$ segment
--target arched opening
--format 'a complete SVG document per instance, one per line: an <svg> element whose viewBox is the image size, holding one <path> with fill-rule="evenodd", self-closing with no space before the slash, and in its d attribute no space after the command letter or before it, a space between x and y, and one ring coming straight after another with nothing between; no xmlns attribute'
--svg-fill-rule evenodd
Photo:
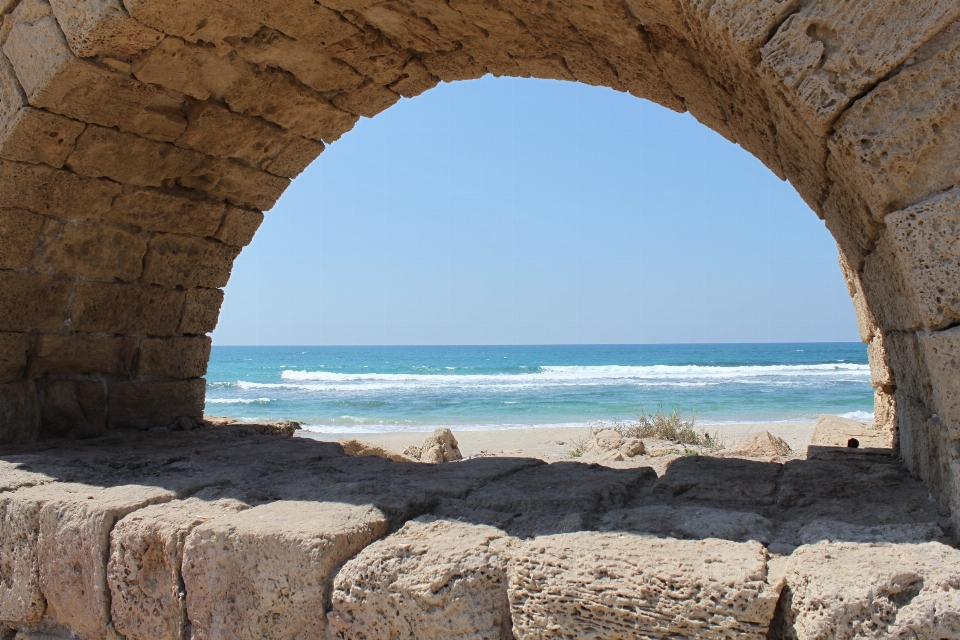
<svg viewBox="0 0 960 640"><path fill-rule="evenodd" d="M837 265L837 248L828 231L791 188L754 158L689 117L608 89L566 82L488 77L440 86L358 125L300 175L266 217L253 244L237 259L226 294L207 375L207 414L249 420L297 419L310 431L366 439L366 434L452 427L463 441L462 430L585 424L633 416L641 407L679 409L714 434L741 433L744 422L779 422L765 427L804 444L818 414L850 414L865 420L873 411L873 395L851 303ZM746 352L737 347L596 348L583 344L857 342L853 347L773 346ZM492 366L490 350L453 348L449 345L578 345L582 347L498 349L501 368ZM443 345L436 349L377 348L384 345ZM352 347L331 349L289 347L319 344ZM564 442L582 437L576 429L563 435ZM660 372L648 368L658 363L678 368ZM749 366L741 378L732 366ZM757 369L786 364L787 370Z"/></svg>
<svg viewBox="0 0 960 640"><path fill-rule="evenodd" d="M870 345L879 416L895 428L905 461L931 488L942 505L958 513L958 327L956 151L951 143L960 124L952 80L960 51L955 21L960 7L931 1L890 6L880 14L847 6L821 7L793 1L697 3L631 0L586 6L535 2L466 3L340 1L291 5L230 0L200 14L163 0L77 4L63 0L5 3L0 64L3 109L0 178L4 249L0 257L3 440L24 442L44 435L89 434L120 426L150 427L192 423L202 410L209 341L233 260L292 178L355 123L441 82L495 75L571 80L614 88L690 114L746 149L793 186L826 223L841 248L843 270L857 309L862 339Z"/></svg>

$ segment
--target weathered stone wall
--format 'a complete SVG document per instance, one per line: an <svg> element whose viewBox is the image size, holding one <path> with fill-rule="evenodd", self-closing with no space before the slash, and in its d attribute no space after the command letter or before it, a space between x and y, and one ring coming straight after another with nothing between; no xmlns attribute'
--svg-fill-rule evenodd
<svg viewBox="0 0 960 640"><path fill-rule="evenodd" d="M907 464L928 483L942 506L960 514L960 193L954 190L960 166L960 25L960 5L951 0L818 2L814 0L318 0L3 0L0 54L0 442L19 442L52 435L90 436L114 427L192 426L201 416L209 341L233 261L290 180L355 123L443 82L476 78L486 74L561 79L614 88L693 115L764 162L776 175L788 179L834 234L872 363L878 420L898 439Z"/></svg>

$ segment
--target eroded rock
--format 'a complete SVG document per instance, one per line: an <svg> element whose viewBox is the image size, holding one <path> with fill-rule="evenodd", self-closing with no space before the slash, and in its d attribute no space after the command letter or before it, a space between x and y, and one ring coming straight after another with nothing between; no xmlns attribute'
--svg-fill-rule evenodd
<svg viewBox="0 0 960 640"><path fill-rule="evenodd" d="M789 596L780 604L785 637L807 640L817 639L844 640L856 638L946 638L960 636L960 552L940 543L908 544L822 543L799 548L791 557L785 577Z"/></svg>
<svg viewBox="0 0 960 640"><path fill-rule="evenodd" d="M134 512L119 521L110 536L110 555L107 567L107 580L110 588L112 621L116 631L133 640L178 639L185 636L188 624L181 573L184 544L187 536L195 527L222 516L246 509L247 505L234 500L207 501L191 498L147 507Z"/></svg>
<svg viewBox="0 0 960 640"><path fill-rule="evenodd" d="M389 520L376 508L337 503L280 501L219 518L194 529L187 538L184 548L183 572L187 609L195 638L269 638L280 640L292 637L323 638L327 626L325 610L334 571L356 553L386 533Z"/></svg>
<svg viewBox="0 0 960 640"><path fill-rule="evenodd" d="M718 540L680 541L625 534L599 533L576 533L535 538L518 549L510 569L509 592L515 636L526 638L580 638L615 639L627 637L765 638L779 595L777 590L767 583L766 552L759 543L736 543Z"/></svg>
<svg viewBox="0 0 960 640"><path fill-rule="evenodd" d="M375 640L382 638L421 640L439 640L456 638L497 640L510 638L510 613L507 595L507 567L509 555L503 552L508 541L505 533L493 527L426 518L408 523L393 535L369 546L342 568L336 576L329 617L331 632L334 638Z"/></svg>

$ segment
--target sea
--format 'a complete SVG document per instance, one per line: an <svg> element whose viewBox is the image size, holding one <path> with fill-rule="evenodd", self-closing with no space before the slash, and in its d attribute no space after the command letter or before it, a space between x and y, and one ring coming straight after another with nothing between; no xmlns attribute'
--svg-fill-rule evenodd
<svg viewBox="0 0 960 640"><path fill-rule="evenodd" d="M468 430L577 426L633 419L639 412L678 411L701 426L762 422L813 421L823 412L865 421L872 420L873 401L866 347L860 343L801 343L785 344L564 345L560 346L278 346L263 347L213 346L207 378L206 413L253 421L288 419L300 422L305 430L318 433L355 434L407 431L431 431L439 426Z"/></svg>

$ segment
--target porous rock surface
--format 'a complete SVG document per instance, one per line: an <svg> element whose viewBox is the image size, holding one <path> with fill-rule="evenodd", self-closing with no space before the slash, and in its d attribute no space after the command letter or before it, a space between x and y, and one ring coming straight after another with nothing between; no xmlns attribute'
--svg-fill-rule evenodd
<svg viewBox="0 0 960 640"><path fill-rule="evenodd" d="M798 549L790 558L785 578L789 590L781 605L783 637L801 640L848 640L864 638L952 638L960 636L960 552L941 543L899 544L884 543L866 544L823 542Z"/></svg>
<svg viewBox="0 0 960 640"><path fill-rule="evenodd" d="M230 425L182 432L120 430L98 439L53 441L0 449L0 631L46 640L226 638L397 637L517 637L747 637L792 638L817 627L817 594L836 593L872 611L885 611L891 629L941 629L950 638L956 583L957 552L949 546L950 522L889 450L811 447L806 458L777 463L717 458L678 457L659 478L652 469L621 469L577 462L547 464L535 459L485 457L437 465L348 456L337 443L261 435ZM867 588L850 567L862 565L890 572L899 563L922 575L926 590L910 601Z"/></svg>
<svg viewBox="0 0 960 640"><path fill-rule="evenodd" d="M510 638L510 614L507 596L507 535L496 528L453 521L425 518L409 522L393 535L371 545L344 566L336 576L329 617L331 632L334 638L369 640L384 638L418 640L438 640L450 638L497 640Z"/></svg>
<svg viewBox="0 0 960 640"><path fill-rule="evenodd" d="M182 638L189 624L181 575L184 545L188 535L194 528L215 518L249 508L246 504L236 500L205 501L194 497L150 506L136 511L119 521L111 533L107 576L111 597L111 612L114 628L122 635L132 639Z"/></svg>
<svg viewBox="0 0 960 640"><path fill-rule="evenodd" d="M187 429L201 424L210 341L234 261L291 180L359 121L440 84L492 75L575 81L615 89L685 112L757 157L776 175L789 180L838 241L840 264L869 351L878 431L899 444L906 466L925 481L941 507L960 514L960 467L955 442L960 431L960 266L957 243L960 100L954 82L960 67L960 5L942 0L826 2L791 0L606 0L590 3L334 0L303 2L232 0L9 0L0 4L0 324L0 442L15 443L53 437L93 437L121 427Z"/></svg>
<svg viewBox="0 0 960 640"><path fill-rule="evenodd" d="M718 540L684 541L639 536L630 534L578 533L540 537L525 544L516 554L510 569L509 591L515 635L522 638L584 638L613 639L627 637L765 638L780 593L766 582L766 552L760 543L736 543Z"/></svg>
<svg viewBox="0 0 960 640"><path fill-rule="evenodd" d="M437 464L459 460L463 457L459 449L458 443L450 428L437 428L419 447L411 445L404 450L404 455L424 463Z"/></svg>
<svg viewBox="0 0 960 640"><path fill-rule="evenodd" d="M224 516L195 528L186 539L183 555L183 578L193 637L199 639L225 637L282 639L293 637L322 639L326 631L325 609L334 570L363 548L385 534L390 523L377 508L325 502L279 501Z"/></svg>

